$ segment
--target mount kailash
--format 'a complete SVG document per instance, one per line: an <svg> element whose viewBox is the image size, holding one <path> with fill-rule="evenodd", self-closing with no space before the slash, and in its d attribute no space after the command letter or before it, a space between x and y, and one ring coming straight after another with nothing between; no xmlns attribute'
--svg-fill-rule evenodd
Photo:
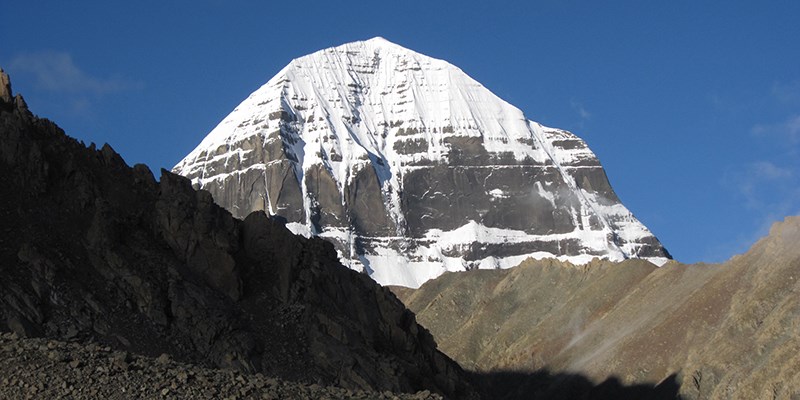
<svg viewBox="0 0 800 400"><path fill-rule="evenodd" d="M537 124L452 64L414 52L379 37L329 48L294 60L248 97L172 170L191 179L195 187L211 192L216 202L241 218L258 209L285 219L292 232L332 240L345 266L364 271L381 284L416 287L446 271L514 267L527 258L551 257L583 264L596 257L614 261L639 257L660 265L671 257L655 236L624 207L610 185L601 164L583 140L569 132Z"/></svg>

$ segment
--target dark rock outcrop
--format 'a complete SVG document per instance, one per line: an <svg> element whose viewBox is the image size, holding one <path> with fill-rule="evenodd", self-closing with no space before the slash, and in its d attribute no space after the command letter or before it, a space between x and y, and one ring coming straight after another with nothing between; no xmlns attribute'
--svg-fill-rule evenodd
<svg viewBox="0 0 800 400"><path fill-rule="evenodd" d="M459 367L437 350L432 337L388 290L339 264L333 247L325 241L294 236L282 223L256 212L240 222L214 203L209 192L193 190L188 179L163 171L158 183L145 165L128 166L109 145L87 147L64 134L53 122L31 116L20 96L10 98L10 84L2 84L6 89L0 103L0 265L0 331L12 331L21 336L40 336L73 340L95 340L120 350L154 356L164 353L175 359L306 382L337 385L344 388L402 391L429 390L458 398L472 393Z"/></svg>
<svg viewBox="0 0 800 400"><path fill-rule="evenodd" d="M0 67L0 103L4 106L10 105L12 102L12 91L9 77Z"/></svg>

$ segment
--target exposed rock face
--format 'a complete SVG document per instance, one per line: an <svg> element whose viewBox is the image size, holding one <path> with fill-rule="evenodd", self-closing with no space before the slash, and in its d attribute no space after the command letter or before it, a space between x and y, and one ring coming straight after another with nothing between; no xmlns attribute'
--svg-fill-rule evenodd
<svg viewBox="0 0 800 400"><path fill-rule="evenodd" d="M768 236L757 243L747 252L720 265L683 265L671 262L660 268L633 259L619 264L603 261L580 267L556 261L528 261L516 269L500 271L475 271L459 274L445 274L415 290L395 288L396 293L418 315L419 321L431 330L444 351L468 369L485 371L494 370L535 371L544 369L582 374L597 382L616 376L624 385L675 379L683 399L714 399L795 398L800 392L800 321L800 253L800 217L790 217L774 226Z"/></svg>
<svg viewBox="0 0 800 400"><path fill-rule="evenodd" d="M257 211L241 222L213 203L210 193L193 189L189 180L162 170L160 183L143 164L130 168L110 146L88 148L65 135L55 124L31 115L17 98L0 100L0 277L0 331L12 331L22 336L43 336L67 339L94 339L118 349L155 356L164 352L176 359L312 383L334 384L347 389L407 391L428 390L455 397L472 395L460 368L437 349L432 337L388 290L340 264L332 245L318 238L308 239L292 234L283 224Z"/></svg>
<svg viewBox="0 0 800 400"><path fill-rule="evenodd" d="M5 104L3 105L8 105L12 103L12 96L11 98L12 91L9 77L0 67L0 103Z"/></svg>
<svg viewBox="0 0 800 400"><path fill-rule="evenodd" d="M670 257L660 243L620 202L609 183L602 166L583 140L566 131L548 128L527 119L521 111L502 100L454 66L376 38L324 50L295 60L240 104L172 171L191 178L194 185L210 192L216 201L240 218L257 209L285 218L294 232L320 236L333 241L344 263L357 270L365 270L379 283L416 287L443 272L479 268L513 267L528 257L554 257L584 264L594 257L613 259L644 258L660 264Z"/></svg>

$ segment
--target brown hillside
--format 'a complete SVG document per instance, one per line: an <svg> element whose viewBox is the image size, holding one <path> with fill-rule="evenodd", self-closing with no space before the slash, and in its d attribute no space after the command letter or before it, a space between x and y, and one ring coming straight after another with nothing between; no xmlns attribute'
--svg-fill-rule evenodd
<svg viewBox="0 0 800 400"><path fill-rule="evenodd" d="M768 236L754 245L748 252L719 265L685 265L672 262L659 269L645 262L631 260L620 263L597 261L581 267L552 260L528 261L513 269L447 274L414 290L398 288L393 289L437 339L441 349L466 368L481 371L513 370L522 372L544 370L582 374L598 383L614 376L624 384L658 383L677 373L682 398L789 398L800 393L800 245L800 217L791 217L775 225Z"/></svg>

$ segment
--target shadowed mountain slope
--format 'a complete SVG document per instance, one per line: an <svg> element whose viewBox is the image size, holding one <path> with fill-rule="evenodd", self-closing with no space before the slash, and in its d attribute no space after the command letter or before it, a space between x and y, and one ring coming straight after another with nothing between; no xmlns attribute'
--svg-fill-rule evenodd
<svg viewBox="0 0 800 400"><path fill-rule="evenodd" d="M454 397L469 397L473 393L461 368L437 350L431 335L416 323L415 318L392 294L366 276L342 267L331 244L293 235L284 225L257 211L241 222L213 203L210 193L193 190L188 179L163 171L159 183L143 164L130 168L110 146L88 147L67 136L52 122L32 116L20 95L13 97L7 76L0 71L0 221L0 331L13 331L22 336L42 336L80 341L89 340L145 355L169 354L176 359L251 373L259 372L295 381L337 385L345 388L402 391L430 390Z"/></svg>

